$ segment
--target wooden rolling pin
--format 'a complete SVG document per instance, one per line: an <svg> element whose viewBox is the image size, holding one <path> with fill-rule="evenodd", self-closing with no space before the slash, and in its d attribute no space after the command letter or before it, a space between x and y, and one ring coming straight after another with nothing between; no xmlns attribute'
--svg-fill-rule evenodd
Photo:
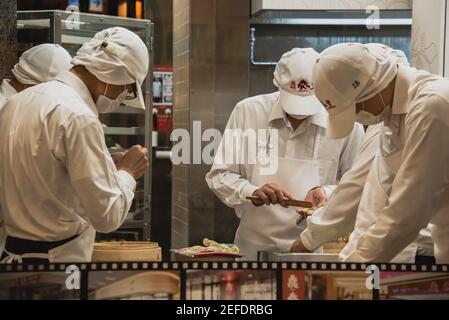
<svg viewBox="0 0 449 320"><path fill-rule="evenodd" d="M297 200L291 200L285 199L285 203L289 206L299 207L306 208L312 208L313 206L314 205L310 202ZM261 200L261 199L255 196L249 196L245 198L249 200Z"/></svg>

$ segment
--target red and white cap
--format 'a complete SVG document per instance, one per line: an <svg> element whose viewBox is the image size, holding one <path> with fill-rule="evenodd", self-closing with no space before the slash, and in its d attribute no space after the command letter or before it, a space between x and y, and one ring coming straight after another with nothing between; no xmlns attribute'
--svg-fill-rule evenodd
<svg viewBox="0 0 449 320"><path fill-rule="evenodd" d="M329 114L329 124L327 130L327 137L335 139L340 139L350 134L353 128L355 122L356 108L356 103L365 101L373 97L378 93L385 89L388 85L395 77L397 73L397 68L398 60L391 57L372 50L368 46L358 43L341 43L330 47L322 52L314 67L313 78L315 85L315 94L324 106Z"/></svg>
<svg viewBox="0 0 449 320"><path fill-rule="evenodd" d="M279 88L280 94L280 102L284 111L289 114L296 115L312 115L322 110L322 106L318 99L314 96L314 87L312 79L313 67L319 55L313 48L295 48L282 55L275 69L273 82L275 86Z"/></svg>

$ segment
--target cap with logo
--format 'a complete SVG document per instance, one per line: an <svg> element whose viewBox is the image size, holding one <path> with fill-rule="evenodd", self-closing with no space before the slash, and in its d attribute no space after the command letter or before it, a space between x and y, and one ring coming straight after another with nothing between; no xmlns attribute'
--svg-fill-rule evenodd
<svg viewBox="0 0 449 320"><path fill-rule="evenodd" d="M377 52L380 54L393 59L397 59L398 64L409 66L410 64L406 55L404 52L398 49L394 49L387 45L380 43L366 43L365 45L373 52Z"/></svg>
<svg viewBox="0 0 449 320"><path fill-rule="evenodd" d="M295 48L282 55L275 69L273 82L280 92L280 102L284 111L289 114L296 115L311 115L315 114L323 108L321 104L314 94L314 87L312 79L313 67L319 55L313 48Z"/></svg>
<svg viewBox="0 0 449 320"><path fill-rule="evenodd" d="M386 88L390 82L394 79L397 73L397 60L392 59L388 56L379 53L360 43L342 43L330 47L323 51L320 56L315 65L313 73L313 80L315 84L315 94L325 107L329 114L329 124L327 130L327 137L337 139L342 138L350 134L354 126L356 111L356 103L362 102L371 98Z"/></svg>
<svg viewBox="0 0 449 320"><path fill-rule="evenodd" d="M137 98L134 103L128 102L129 106L145 109L145 105L141 87L148 71L149 63L148 49L138 35L127 29L120 27L111 27L97 33L92 39L87 42L78 50L76 55L72 60L72 64L85 66L88 71L105 83L117 85L136 84L137 92Z"/></svg>

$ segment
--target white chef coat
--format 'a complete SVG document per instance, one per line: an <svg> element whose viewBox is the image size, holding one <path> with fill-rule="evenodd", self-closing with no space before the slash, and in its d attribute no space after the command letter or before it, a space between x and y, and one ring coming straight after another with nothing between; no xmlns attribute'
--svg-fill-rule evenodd
<svg viewBox="0 0 449 320"><path fill-rule="evenodd" d="M420 231L430 222L437 263L449 263L449 80L426 72L399 65L392 108L392 116L389 125L393 132L382 140L380 151L383 157L389 157L400 151L400 164L393 179L387 205L376 213L377 221L360 237L355 253L349 256L348 261L389 261L417 237Z"/></svg>
<svg viewBox="0 0 449 320"><path fill-rule="evenodd" d="M8 79L3 79L1 84L0 87L0 111L4 105L10 97L17 93L17 92L14 87L9 84L10 80Z"/></svg>
<svg viewBox="0 0 449 320"><path fill-rule="evenodd" d="M380 124L368 127L364 137L358 154L351 169L345 173L341 180L329 199L325 207L317 209L312 216L308 217L307 222L307 227L301 234L301 240L304 246L310 251L314 251L326 242L335 240L340 236L352 232L356 220L357 212L368 174L375 156L379 149L379 136Z"/></svg>
<svg viewBox="0 0 449 320"><path fill-rule="evenodd" d="M118 228L125 220L133 199L136 182L127 172L117 170L105 144L103 131L94 102L85 84L73 73L65 71L52 81L34 86L12 97L2 110L0 121L0 132L2 139L0 146L0 199L8 236L37 241L56 241L68 238L81 233L91 227L100 232L110 232ZM94 248L84 248L90 251Z"/></svg>
<svg viewBox="0 0 449 320"><path fill-rule="evenodd" d="M380 165L376 162L380 146L380 132L382 124L368 127L361 147L353 166L343 177L325 207L318 209L307 221L307 228L300 236L303 244L309 251L314 251L326 242L336 240L339 236L352 232L349 242L340 254L340 259L346 260L348 253L352 252L356 247L359 238L373 222L377 218L369 212L371 206L370 199L380 197L372 193L378 189L369 187L377 182L377 177L371 177L373 165ZM405 263L414 262L416 254L433 256L433 244L428 229L422 229L417 239L406 249L392 261ZM367 199L361 201L362 195Z"/></svg>
<svg viewBox="0 0 449 320"><path fill-rule="evenodd" d="M0 87L0 112L6 103L8 99L18 92L9 84L10 80L8 79L3 79L1 84ZM0 255L4 248L4 244L6 239L6 232L3 219L3 215L1 211L1 203L0 205Z"/></svg>
<svg viewBox="0 0 449 320"><path fill-rule="evenodd" d="M342 177L345 172L349 170L358 151L364 133L362 125L356 124L351 135L343 139L337 140L327 139L325 133L328 117L324 108L317 114L308 118L294 131L288 119L279 102L279 92L277 92L248 98L238 103L230 116L226 129L232 130L237 129L245 130L250 129L264 129L268 131L269 127L278 130L278 156L283 158L304 159L312 159L315 141L318 131L320 135L319 159L334 161L332 169L333 175L332 179L327 178L320 174L320 181L324 188L328 197L332 191L336 181ZM210 189L215 193L220 200L230 207L237 208L248 204L246 197L252 195L260 186L251 184L252 164L222 164L215 161L210 171L206 176L206 180ZM217 153L224 154L231 151L226 151L221 143Z"/></svg>

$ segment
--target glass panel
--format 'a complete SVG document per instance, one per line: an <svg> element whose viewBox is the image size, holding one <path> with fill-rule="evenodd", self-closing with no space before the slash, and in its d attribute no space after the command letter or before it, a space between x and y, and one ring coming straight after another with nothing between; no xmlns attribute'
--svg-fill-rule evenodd
<svg viewBox="0 0 449 320"><path fill-rule="evenodd" d="M90 15L80 14L78 19L67 18L63 18L60 20L61 34L61 43L73 56L82 44L92 38L97 32L115 26L122 26L136 33L144 40L145 34L145 29L141 27L135 27L129 24L127 24L125 19L119 19L104 17L101 22L99 17L94 15L88 16Z"/></svg>
<svg viewBox="0 0 449 320"><path fill-rule="evenodd" d="M49 43L53 42L52 36L50 30L50 18L43 19L29 19L31 20L23 19L19 19L17 22L17 33L18 41L20 44L20 51L25 51L35 45L41 43Z"/></svg>

